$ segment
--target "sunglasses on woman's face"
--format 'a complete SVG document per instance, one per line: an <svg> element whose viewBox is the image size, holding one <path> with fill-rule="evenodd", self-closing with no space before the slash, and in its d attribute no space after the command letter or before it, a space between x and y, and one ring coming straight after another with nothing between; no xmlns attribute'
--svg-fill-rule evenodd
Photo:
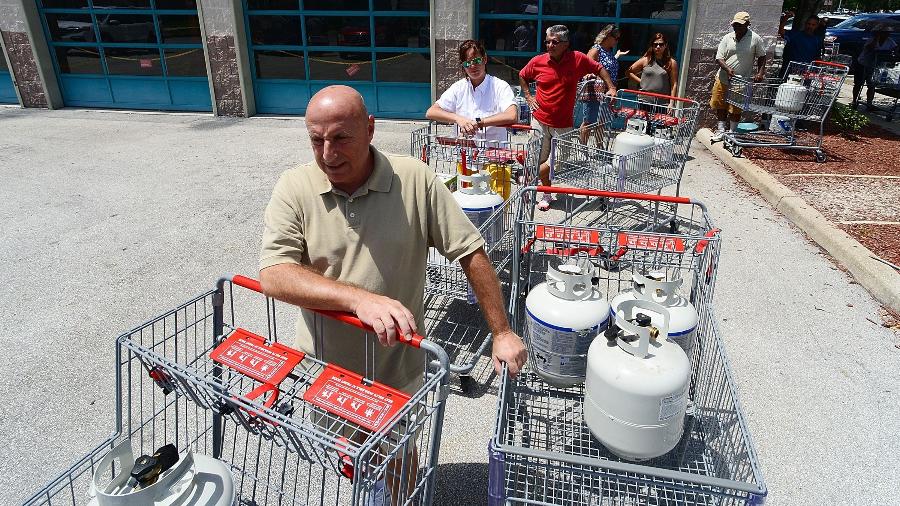
<svg viewBox="0 0 900 506"><path fill-rule="evenodd" d="M664 43L653 43L653 46L656 47L663 47L667 44L663 42Z"/></svg>
<svg viewBox="0 0 900 506"><path fill-rule="evenodd" d="M476 57L472 59L467 61L462 62L463 69L464 68L468 68L473 65L480 65L484 63L484 59L481 57Z"/></svg>

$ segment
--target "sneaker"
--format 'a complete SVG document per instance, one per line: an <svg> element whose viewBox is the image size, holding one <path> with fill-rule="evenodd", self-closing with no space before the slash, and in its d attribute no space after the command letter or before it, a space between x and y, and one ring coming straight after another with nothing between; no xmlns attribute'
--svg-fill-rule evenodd
<svg viewBox="0 0 900 506"><path fill-rule="evenodd" d="M723 140L726 132L724 128L718 128L716 132L712 135L710 141L713 143L718 142Z"/></svg>
<svg viewBox="0 0 900 506"><path fill-rule="evenodd" d="M386 487L384 479L382 479L374 483L365 500L365 506L391 506L391 500L390 495Z"/></svg>
<svg viewBox="0 0 900 506"><path fill-rule="evenodd" d="M555 194L551 194L545 193L542 197L537 204L538 209L542 211L546 211L550 209L552 202L556 200Z"/></svg>

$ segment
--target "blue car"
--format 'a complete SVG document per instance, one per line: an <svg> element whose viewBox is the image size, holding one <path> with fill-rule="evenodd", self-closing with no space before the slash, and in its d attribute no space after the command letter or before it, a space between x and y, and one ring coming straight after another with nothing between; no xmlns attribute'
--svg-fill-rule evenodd
<svg viewBox="0 0 900 506"><path fill-rule="evenodd" d="M840 23L832 28L827 29L826 33L825 42L835 42L839 44L839 53L857 57L866 41L873 36L873 30L877 27L883 27L889 31L889 35L900 45L900 14L884 13L867 13L856 15Z"/></svg>

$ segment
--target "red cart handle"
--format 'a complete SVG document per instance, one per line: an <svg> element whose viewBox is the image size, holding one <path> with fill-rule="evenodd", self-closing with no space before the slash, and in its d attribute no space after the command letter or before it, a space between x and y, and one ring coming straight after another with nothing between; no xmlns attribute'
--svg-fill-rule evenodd
<svg viewBox="0 0 900 506"><path fill-rule="evenodd" d="M812 64L824 66L829 66L844 69L849 68L845 65L839 64L833 62L829 62L820 60L816 60L812 62Z"/></svg>
<svg viewBox="0 0 900 506"><path fill-rule="evenodd" d="M695 103L695 101L690 99L650 92L637 90L626 89L624 90L618 90L618 94L625 93L631 93L650 97L663 99L676 101L688 103Z"/></svg>
<svg viewBox="0 0 900 506"><path fill-rule="evenodd" d="M576 195L622 199L642 200L649 201L683 204L701 204L686 197L680 197L623 192L617 192L597 190L573 188L566 188L547 186L537 186L536 190L540 192L551 193L558 193Z"/></svg>
<svg viewBox="0 0 900 506"><path fill-rule="evenodd" d="M367 331L375 332L372 327L364 323L357 317L348 312L314 309L310 309L312 311ZM259 293L263 293L261 285L258 280L241 275L234 275L230 277L232 283ZM398 341L416 348L420 347L421 341L425 338L418 334L413 334L411 337L399 336Z"/></svg>

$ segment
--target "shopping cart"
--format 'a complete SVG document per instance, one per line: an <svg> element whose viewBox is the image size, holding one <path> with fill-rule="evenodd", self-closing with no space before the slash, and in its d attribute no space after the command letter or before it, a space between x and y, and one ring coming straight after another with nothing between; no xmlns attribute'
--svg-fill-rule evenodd
<svg viewBox="0 0 900 506"><path fill-rule="evenodd" d="M822 148L825 121L838 94L849 69L844 65L822 61L815 61L811 63L790 62L786 72L788 82L783 83L781 79L767 79L757 83L750 78L735 76L732 80L726 98L728 103L748 113L760 115L763 119L761 128L753 132L726 132L723 138L725 147L735 156L741 156L743 147L766 147L815 151L816 162L824 162L827 156ZM818 135L813 132L797 132L795 123L799 120L818 127Z"/></svg>
<svg viewBox="0 0 900 506"><path fill-rule="evenodd" d="M590 133L583 142L578 128L553 139L550 162L553 185L641 193L655 193L666 187L674 185L678 194L681 177L695 129L700 104L693 100L633 90L621 90L615 98L601 94L598 121L585 127ZM626 154L617 154L614 149L614 142L618 136L636 124L632 119L638 119L642 135L648 132L653 141L651 146Z"/></svg>
<svg viewBox="0 0 900 506"><path fill-rule="evenodd" d="M699 321L691 340L678 343L687 348L692 366L688 410L682 438L672 451L654 459L634 463L615 456L593 437L583 418L584 386L559 388L548 385L536 373L533 357L517 379L501 378L498 399L498 418L489 450L489 504L614 505L707 505L762 504L767 491L735 390L712 304L720 245L719 236L702 203L683 197L622 194L588 190L559 190L562 197L615 201L623 207L640 206L659 199L679 205L680 234L634 232L615 221L598 220L589 225L521 220L517 225L521 257L516 296L509 302L514 327L526 337L524 303L527 292L542 279L549 261L586 253L595 263L599 289L610 300L632 284L632 274L652 271L683 279L684 294L698 311ZM541 188L522 191L549 191Z"/></svg>
<svg viewBox="0 0 900 506"><path fill-rule="evenodd" d="M872 109L883 112L886 121L892 121L897 109L898 101L900 98L900 58L892 51L880 51L875 53L875 63L871 78L867 85L871 82L875 93L889 97L892 101L885 107L877 107L873 105ZM855 108L858 104L858 97L854 97L853 103Z"/></svg>
<svg viewBox="0 0 900 506"><path fill-rule="evenodd" d="M367 371L362 376L280 345L274 300L262 297L259 282L239 275L220 280L216 287L118 337L116 344L116 432L24 503L28 505L53 504L87 504L94 474L107 452L122 443L130 444L136 455L152 455L156 449L171 442L181 452L188 450L217 458L229 468L239 504L384 504L411 504L431 504L446 396L448 360L443 348L417 335L405 343L423 350L422 386L412 394L375 382L380 371ZM322 318L331 317L356 327L366 328L357 318L341 313L321 311ZM359 345L372 354L378 343L372 333ZM131 469L114 468L101 477L106 483ZM248 329L261 329L265 338Z"/></svg>
<svg viewBox="0 0 900 506"><path fill-rule="evenodd" d="M462 135L458 131L457 126L433 122L411 132L410 155L419 158L428 165L451 186L455 184L454 177L458 174L467 174L478 169L490 171L492 175L505 173L507 177L492 177L492 185L507 197L510 193L509 184L513 182L529 183L535 181L538 176L540 148L542 133L527 124L510 125L506 128L507 136L505 140L490 140Z"/></svg>
<svg viewBox="0 0 900 506"><path fill-rule="evenodd" d="M537 180L541 132L526 125L514 125L507 129L507 140L502 142L459 136L455 126L431 122L426 126L414 131L411 138L411 154L427 163L454 188L464 185L465 174L475 170L486 171L492 174L491 183L493 190L507 199L517 184ZM465 314L482 324L480 330L473 332L471 327L467 332L440 333L439 343L446 348L451 360L450 371L459 375L461 389L468 394L473 386L470 373L491 342L491 336L476 308L465 308L463 304L474 302L465 273L458 262L450 262L431 247L426 266L426 303L432 306L429 310L439 312L448 311L453 315ZM506 206L499 211L482 213L483 221L476 223L486 242L485 251L494 266L503 289L508 291L512 238L512 218Z"/></svg>

